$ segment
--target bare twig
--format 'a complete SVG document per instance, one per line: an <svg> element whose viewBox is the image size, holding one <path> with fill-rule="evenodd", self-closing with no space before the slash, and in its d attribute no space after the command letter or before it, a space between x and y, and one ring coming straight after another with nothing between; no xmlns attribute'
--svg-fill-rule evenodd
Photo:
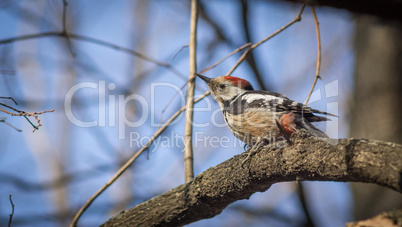
<svg viewBox="0 0 402 227"><path fill-rule="evenodd" d="M62 0L63 2L63 13L62 18L63 28L63 32L66 33L67 31L66 26L66 22L67 8L68 4L67 0Z"/></svg>
<svg viewBox="0 0 402 227"><path fill-rule="evenodd" d="M12 209L12 211L10 215L9 214L9 218L8 227L9 227L11 226L12 220L14 213L14 208L15 204L14 206L12 199L12 195L9 195L9 199Z"/></svg>
<svg viewBox="0 0 402 227"><path fill-rule="evenodd" d="M295 18L287 24L276 31L272 34L270 35L258 42L249 47L243 54L238 61L226 75L230 75L240 64L242 62L243 62L249 52L257 47L275 36L284 30L289 27L293 24L301 20L301 15L306 5L307 4L303 4L300 9L299 12Z"/></svg>
<svg viewBox="0 0 402 227"><path fill-rule="evenodd" d="M287 24L279 29L275 32L269 36L260 41L256 43L251 46L251 49L253 49L270 39L278 34L295 23L301 20L301 15L306 5L307 4L303 4L300 9L299 12L295 18Z"/></svg>
<svg viewBox="0 0 402 227"><path fill-rule="evenodd" d="M67 10L68 4L67 0L62 0L63 2L63 17L62 15L63 28L62 33L65 34L67 46L69 50L73 57L76 57L76 53L73 50L71 41L69 35L67 31L66 20Z"/></svg>
<svg viewBox="0 0 402 227"><path fill-rule="evenodd" d="M89 42L108 47L114 49L129 53L142 59L153 63L157 65L165 67L169 67L171 65L168 63L161 62L145 55L133 50L113 44L108 42L93 38L85 36L72 33L54 32L44 32L46 33L41 33L22 36L1 40L0 41L0 45L18 41L33 39L38 38L49 37L53 36L58 37L63 37L65 38L67 34L70 38L72 38Z"/></svg>
<svg viewBox="0 0 402 227"><path fill-rule="evenodd" d="M222 41L226 43L230 46L232 47L237 46L230 37L231 36L228 36L221 31L225 30L219 24L213 17L210 17L210 13L208 13L202 3L200 3L200 15L204 20L207 23L213 28L216 34L216 39L215 43ZM265 85L262 80L262 78L258 70L257 69L255 62L252 55L249 55L252 57L249 57L245 58L245 59L253 71L256 76L257 80L260 85L262 89L266 89ZM244 28L246 36L246 41L251 43L251 39L249 33L247 18L248 11L247 2L248 1L242 0L241 1L243 8L243 16L242 14L244 24ZM202 74L202 72L199 73Z"/></svg>
<svg viewBox="0 0 402 227"><path fill-rule="evenodd" d="M315 23L316 32L317 40L317 57L316 74L313 83L306 100L305 103L306 104L307 104L311 96L318 79L321 79L320 75L321 59L321 42L319 26L318 18L317 17L314 6L311 6L312 11Z"/></svg>
<svg viewBox="0 0 402 227"><path fill-rule="evenodd" d="M44 32L46 33L41 33L16 37L2 40L0 40L0 45L18 41L33 39L37 38L50 37L59 37L66 38L67 36L71 39L83 40L84 41L107 47L124 52L125 52L157 65L166 68L173 73L186 81L188 79L179 72L169 63L159 61L143 54L128 48L122 47L112 43L89 37L72 33L56 32Z"/></svg>
<svg viewBox="0 0 402 227"><path fill-rule="evenodd" d="M173 60L180 52L184 50L184 49L189 47L189 45L184 45L172 56L171 60Z"/></svg>
<svg viewBox="0 0 402 227"><path fill-rule="evenodd" d="M33 132L36 130L38 130L41 125L42 127L42 125L38 116L39 115L50 112L54 112L54 109L52 110L37 112L28 112L19 110L15 108L2 103L0 103L0 105L10 109L18 113L14 113L0 108L0 112L1 111L12 116L23 116L30 122L34 129ZM34 117L39 125L36 126L29 121L28 116Z"/></svg>
<svg viewBox="0 0 402 227"><path fill-rule="evenodd" d="M77 39L86 41L91 42L96 44L105 46L131 54L142 59L163 67L170 67L172 66L168 63L162 62L145 55L136 51L132 50L131 49L119 46L112 43L89 37L70 33L70 37Z"/></svg>
<svg viewBox="0 0 402 227"><path fill-rule="evenodd" d="M200 70L200 74L201 74L215 67L231 56L238 52L239 52L251 46L251 43L248 43L244 45L235 50L225 57L223 58L219 61L213 65L206 68L201 71Z"/></svg>
<svg viewBox="0 0 402 227"><path fill-rule="evenodd" d="M243 24L244 32L246 40L246 42L251 42L251 38L248 19L249 12L249 8L248 6L249 2L246 0L240 0L242 7L242 12L241 10ZM250 66L250 67L254 73L258 83L263 91L267 89L265 85L260 72L257 65L253 52L251 51L249 55L246 56L246 60Z"/></svg>
<svg viewBox="0 0 402 227"><path fill-rule="evenodd" d="M206 1L204 4L202 0L200 3L199 1L199 15L203 20L205 22L211 26L215 32L216 34L216 41L223 41L227 43L227 44L231 46L235 46L236 45L233 41L230 36L226 35L223 31L225 30L219 24L213 17L210 17L211 14L213 15L213 13L208 13L207 12L205 6L206 4L207 6Z"/></svg>
<svg viewBox="0 0 402 227"><path fill-rule="evenodd" d="M163 115L167 109L173 101L178 94L181 94L179 93L181 92L177 91L165 106L161 112L161 116L159 121L159 125L160 125L163 119ZM187 82L183 84L180 88L180 91L184 89L186 87L190 80L187 81ZM203 92L207 91L205 89L195 88L198 90L202 90Z"/></svg>
<svg viewBox="0 0 402 227"><path fill-rule="evenodd" d="M305 215L306 219L304 226L310 227L314 227L315 226L312 218L308 210L307 202L305 196L305 191L303 186L303 182L296 181L296 189L300 202L302 206L302 210Z"/></svg>
<svg viewBox="0 0 402 227"><path fill-rule="evenodd" d="M0 97L0 99L11 99L17 106L18 104L14 98L10 97Z"/></svg>
<svg viewBox="0 0 402 227"><path fill-rule="evenodd" d="M198 8L198 0L191 0L191 17L190 21L189 56L189 79L187 92L186 113L186 117L184 133L184 162L185 182L189 182L194 178L193 163L193 148L192 144L193 118L194 94L195 86L195 73L197 72L196 57L196 48L197 44L196 42L197 30Z"/></svg>
<svg viewBox="0 0 402 227"><path fill-rule="evenodd" d="M0 122L5 124L11 127L17 131L20 132L21 132L23 131L17 128L11 124L7 122L5 117L1 117L0 120Z"/></svg>
<svg viewBox="0 0 402 227"><path fill-rule="evenodd" d="M179 93L179 91L178 91L176 92L175 93L175 94L169 101L166 105L161 112L161 116L160 118L159 125L160 125L163 119L163 115L169 106L173 101L175 98ZM180 87L180 91L184 89L187 85L187 81L185 84Z"/></svg>
<svg viewBox="0 0 402 227"><path fill-rule="evenodd" d="M19 113L23 111L21 111L19 110L3 103L0 103L0 105L1 105L14 111ZM21 116L23 115L19 115L5 110L1 109L0 110L1 111L13 116Z"/></svg>
<svg viewBox="0 0 402 227"><path fill-rule="evenodd" d="M227 76L231 75L236 68L243 62L250 50L250 48L249 48L244 52L243 53L236 63L229 71L226 75Z"/></svg>

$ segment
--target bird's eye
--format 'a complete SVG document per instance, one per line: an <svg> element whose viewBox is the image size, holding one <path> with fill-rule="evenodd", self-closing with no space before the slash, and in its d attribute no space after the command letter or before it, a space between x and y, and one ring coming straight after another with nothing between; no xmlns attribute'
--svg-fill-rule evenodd
<svg viewBox="0 0 402 227"><path fill-rule="evenodd" d="M220 84L220 88L223 88L221 89L225 88L225 85L224 84Z"/></svg>

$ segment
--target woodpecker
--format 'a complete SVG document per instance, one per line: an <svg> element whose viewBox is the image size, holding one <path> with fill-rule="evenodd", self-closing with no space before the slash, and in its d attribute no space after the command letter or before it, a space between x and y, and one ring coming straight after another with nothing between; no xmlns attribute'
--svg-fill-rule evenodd
<svg viewBox="0 0 402 227"><path fill-rule="evenodd" d="M329 137L310 123L330 120L325 117L314 115L319 114L333 116L337 116L325 112L314 109L303 104L292 100L281 94L263 90L254 90L251 84L246 80L237 77L229 76L222 76L215 78L209 78L199 74L195 74L200 78L205 81L213 97L219 105L222 111L226 124L235 137L239 139L248 145L253 146L263 141L271 144L277 141L281 141L286 140L290 142L289 138L296 130L305 129L315 136L327 138Z"/></svg>

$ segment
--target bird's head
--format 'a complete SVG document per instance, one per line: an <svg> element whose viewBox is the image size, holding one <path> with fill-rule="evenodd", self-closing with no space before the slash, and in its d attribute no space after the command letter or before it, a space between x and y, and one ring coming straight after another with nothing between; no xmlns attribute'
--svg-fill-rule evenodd
<svg viewBox="0 0 402 227"><path fill-rule="evenodd" d="M222 76L214 78L209 78L199 74L195 74L199 77L206 82L210 90L212 95L217 102L221 105L225 101L231 100L240 94L248 90L254 90L251 84L246 80L237 77L229 76Z"/></svg>

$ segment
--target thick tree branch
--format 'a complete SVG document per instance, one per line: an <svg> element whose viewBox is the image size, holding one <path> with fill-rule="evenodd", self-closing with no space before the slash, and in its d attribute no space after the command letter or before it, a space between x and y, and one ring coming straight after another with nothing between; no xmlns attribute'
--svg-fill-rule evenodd
<svg viewBox="0 0 402 227"><path fill-rule="evenodd" d="M381 185L402 193L402 145L374 140L358 139L321 139L312 137L303 130L291 136L295 145L276 148L266 146L254 155L242 167L240 166L247 154L238 155L200 174L193 180L121 213L103 224L103 226L143 226L164 225L175 226L184 225L198 220L212 217L218 214L228 205L238 200L249 198L253 193L267 190L273 183L302 180L317 181L360 182L373 183Z"/></svg>

